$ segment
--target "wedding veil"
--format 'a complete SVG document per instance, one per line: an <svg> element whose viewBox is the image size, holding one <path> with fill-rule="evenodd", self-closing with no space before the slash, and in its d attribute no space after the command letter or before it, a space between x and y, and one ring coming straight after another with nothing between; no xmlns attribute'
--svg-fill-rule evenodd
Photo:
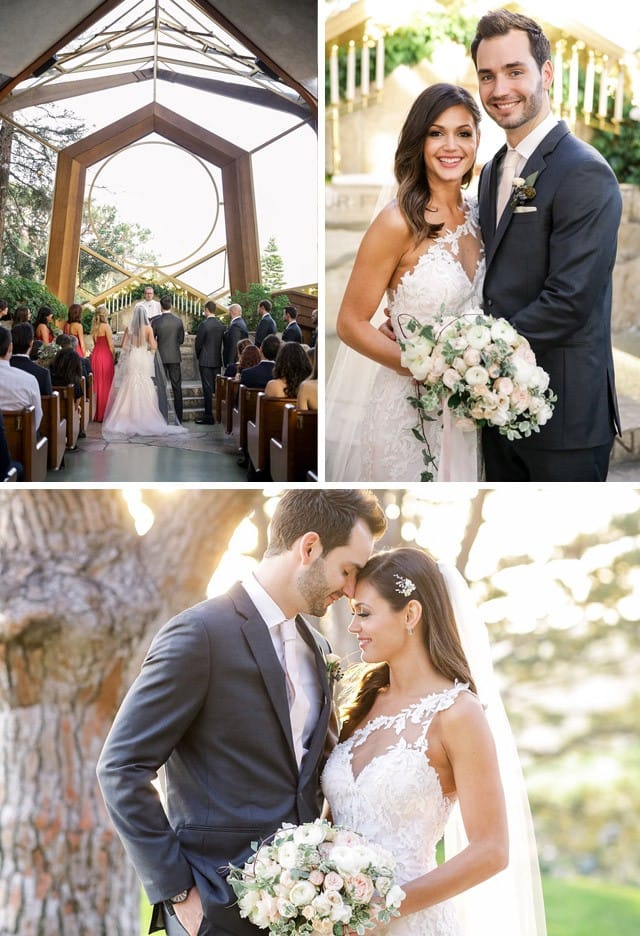
<svg viewBox="0 0 640 936"><path fill-rule="evenodd" d="M442 575L450 597L463 648L495 741L507 810L510 855L508 867L487 881L468 890L453 899L465 933L482 936L546 936L544 906L533 825L522 771L515 743L494 675L488 632L464 579L455 568L439 563L438 567ZM456 803L445 830L445 856L449 858L463 849L467 843L459 807Z"/></svg>

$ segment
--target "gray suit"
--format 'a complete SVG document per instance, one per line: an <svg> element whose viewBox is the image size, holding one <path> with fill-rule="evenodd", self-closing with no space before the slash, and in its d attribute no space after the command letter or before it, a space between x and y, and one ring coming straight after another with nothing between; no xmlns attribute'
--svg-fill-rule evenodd
<svg viewBox="0 0 640 936"><path fill-rule="evenodd" d="M184 341L185 334L182 319L170 311L165 311L150 322L158 344L158 351L164 366L165 372L171 383L175 410L177 418L181 423L183 414L181 374L181 356L180 347Z"/></svg>
<svg viewBox="0 0 640 936"><path fill-rule="evenodd" d="M216 316L212 315L205 318L198 327L195 344L195 351L198 362L204 399L205 418L212 420L212 399L214 391L216 377L221 371L223 356L223 341L225 326Z"/></svg>
<svg viewBox="0 0 640 936"><path fill-rule="evenodd" d="M156 904L151 932L162 926L162 902L196 883L206 915L199 936L225 933L254 936L256 929L239 915L233 894L226 884L224 869L229 863L242 864L251 850L251 842L269 836L283 822L297 823L315 818L322 808L319 783L332 707L323 653L329 649L325 639L298 617L298 629L314 652L322 694L320 715L299 773L294 751L284 675L268 630L241 584L235 584L227 594L197 605L169 621L155 637L141 671L127 695L111 729L98 764L98 776L109 813L151 901ZM167 794L166 815L150 782L164 763Z"/></svg>

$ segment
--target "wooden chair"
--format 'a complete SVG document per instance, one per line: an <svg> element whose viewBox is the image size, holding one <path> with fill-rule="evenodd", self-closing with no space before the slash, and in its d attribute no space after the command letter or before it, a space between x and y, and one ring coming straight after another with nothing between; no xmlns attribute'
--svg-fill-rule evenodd
<svg viewBox="0 0 640 936"><path fill-rule="evenodd" d="M44 437L37 439L35 419L35 407L31 406L19 411L2 411L7 443L13 460L20 462L23 466L23 481L28 482L33 481L37 482L46 480L47 468L48 438Z"/></svg>
<svg viewBox="0 0 640 936"><path fill-rule="evenodd" d="M247 423L251 420L255 419L258 396L265 391L260 388L251 388L240 384L238 395L238 403L233 412L233 420L232 431L234 436L238 441L238 446L243 452L247 453Z"/></svg>
<svg viewBox="0 0 640 936"><path fill-rule="evenodd" d="M317 412L308 410L298 410L294 404L287 403L284 408L280 440L274 437L270 438L270 473L273 481L294 481L299 482L307 480L307 472L317 472Z"/></svg>
<svg viewBox="0 0 640 936"><path fill-rule="evenodd" d="M270 442L271 438L281 439L284 408L287 403L295 403L295 399L268 397L264 392L260 392L257 399L255 419L247 421L247 450L251 466L256 473L261 475L266 479L270 473Z"/></svg>
<svg viewBox="0 0 640 936"><path fill-rule="evenodd" d="M67 434L67 421L61 414L61 402L59 393L55 390L52 395L41 396L43 415L40 428L41 434L47 437L49 441L48 450L48 469L53 470L59 470L64 464L64 458Z"/></svg>
<svg viewBox="0 0 640 936"><path fill-rule="evenodd" d="M55 386L52 388L60 394L60 400L61 412L63 417L66 421L66 446L68 450L75 450L80 430L80 414L75 404L74 386L71 384L63 386Z"/></svg>

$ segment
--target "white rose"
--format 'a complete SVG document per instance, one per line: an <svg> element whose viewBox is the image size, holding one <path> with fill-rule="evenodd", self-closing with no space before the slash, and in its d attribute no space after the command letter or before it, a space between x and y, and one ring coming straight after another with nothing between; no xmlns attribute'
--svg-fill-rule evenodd
<svg viewBox="0 0 640 936"><path fill-rule="evenodd" d="M452 368L448 368L442 376L442 380L444 384L448 389L452 389L456 386L460 379L460 375L456 370Z"/></svg>
<svg viewBox="0 0 640 936"><path fill-rule="evenodd" d="M549 387L549 375L543 368L536 366L533 371L533 373L528 383L529 388L543 392Z"/></svg>
<svg viewBox="0 0 640 936"><path fill-rule="evenodd" d="M385 903L387 908L398 908L406 896L405 892L397 885L393 885L385 896Z"/></svg>
<svg viewBox="0 0 640 936"><path fill-rule="evenodd" d="M493 425L498 426L502 426L506 425L509 421L509 415L508 410L502 408L498 408L491 413L489 417L489 422Z"/></svg>
<svg viewBox="0 0 640 936"><path fill-rule="evenodd" d="M303 906L311 902L316 895L316 889L312 883L307 880L300 880L292 887L289 893L289 900L297 906Z"/></svg>
<svg viewBox="0 0 640 936"><path fill-rule="evenodd" d="M473 325L466 331L466 341L468 346L475 349L480 350L490 343L492 337L491 332L485 325Z"/></svg>
<svg viewBox="0 0 640 936"><path fill-rule="evenodd" d="M482 358L479 350L474 348L468 347L464 353L463 358L467 366L475 366L480 364Z"/></svg>
<svg viewBox="0 0 640 936"><path fill-rule="evenodd" d="M478 365L469 368L466 373L465 376L466 383L470 386L486 385L489 380L489 372L483 367Z"/></svg>
<svg viewBox="0 0 640 936"><path fill-rule="evenodd" d="M544 403L537 415L537 421L540 426L544 426L553 414L553 410L549 403Z"/></svg>
<svg viewBox="0 0 640 936"><path fill-rule="evenodd" d="M325 837L325 831L322 825L318 823L306 823L296 828L293 834L293 840L298 844L303 844L316 845L323 841Z"/></svg>
<svg viewBox="0 0 640 936"><path fill-rule="evenodd" d="M318 916L321 917L329 916L333 906L326 894L319 894L313 898L311 905Z"/></svg>
<svg viewBox="0 0 640 936"><path fill-rule="evenodd" d="M527 388L536 368L529 361L522 357L514 355L512 359L512 365L514 372L513 378L515 383Z"/></svg>
<svg viewBox="0 0 640 936"><path fill-rule="evenodd" d="M515 343L518 338L518 334L515 328L504 319L498 319L491 325L491 336L494 341L502 340L511 345Z"/></svg>
<svg viewBox="0 0 640 936"><path fill-rule="evenodd" d="M298 849L296 843L292 841L286 842L279 846L277 850L277 862L284 868L289 869L295 867L297 862Z"/></svg>
<svg viewBox="0 0 640 936"><path fill-rule="evenodd" d="M331 853L331 861L339 872L343 874L356 874L368 866L372 862L373 854L370 849L365 846L359 845L349 846L335 846Z"/></svg>
<svg viewBox="0 0 640 936"><path fill-rule="evenodd" d="M260 899L258 890L249 890L238 901L239 910L241 917L246 917L250 915L257 905Z"/></svg>

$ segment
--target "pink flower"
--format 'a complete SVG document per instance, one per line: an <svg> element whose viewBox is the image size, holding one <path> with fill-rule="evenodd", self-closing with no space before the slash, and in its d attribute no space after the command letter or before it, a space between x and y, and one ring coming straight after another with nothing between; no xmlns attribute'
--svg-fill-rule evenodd
<svg viewBox="0 0 640 936"><path fill-rule="evenodd" d="M338 829L333 841L333 845L350 846L362 843L362 837L352 831L344 829Z"/></svg>
<svg viewBox="0 0 640 936"><path fill-rule="evenodd" d="M345 890L357 903L368 904L373 896L374 892L374 884L370 877L362 872L350 876L345 879Z"/></svg>
<svg viewBox="0 0 640 936"><path fill-rule="evenodd" d="M329 890L339 891L343 886L344 882L342 877L336 871L329 871L324 877L323 883L325 891L331 891Z"/></svg>
<svg viewBox="0 0 640 936"><path fill-rule="evenodd" d="M481 364L481 354L479 350L475 348L469 347L464 351L463 358L465 363L469 366L475 366Z"/></svg>
<svg viewBox="0 0 640 936"><path fill-rule="evenodd" d="M315 869L310 872L308 879L313 885L319 886L323 884L325 877L324 873L317 869Z"/></svg>
<svg viewBox="0 0 640 936"><path fill-rule="evenodd" d="M460 375L456 370L452 368L448 368L444 373L442 379L445 386L449 389L453 389L460 379Z"/></svg>
<svg viewBox="0 0 640 936"><path fill-rule="evenodd" d="M497 379L494 385L494 389L498 394L503 395L510 395L514 389L514 385L512 380L508 377L502 377Z"/></svg>

